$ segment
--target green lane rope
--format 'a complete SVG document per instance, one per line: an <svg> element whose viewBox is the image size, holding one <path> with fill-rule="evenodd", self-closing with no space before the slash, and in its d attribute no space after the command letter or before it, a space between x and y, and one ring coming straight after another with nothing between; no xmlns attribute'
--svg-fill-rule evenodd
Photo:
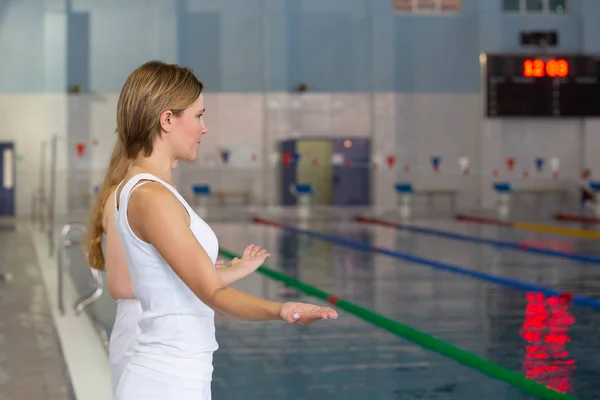
<svg viewBox="0 0 600 400"><path fill-rule="evenodd" d="M519 373L496 364L435 337L394 320L342 299L266 266L262 265L258 268L258 272L272 279L282 282L289 287L293 287L308 295L327 302L361 319L430 350L470 367L486 375L510 384L517 388L541 399L556 400L577 400L573 396L559 392L546 386ZM221 248L219 253L224 257L230 259L242 256Z"/></svg>

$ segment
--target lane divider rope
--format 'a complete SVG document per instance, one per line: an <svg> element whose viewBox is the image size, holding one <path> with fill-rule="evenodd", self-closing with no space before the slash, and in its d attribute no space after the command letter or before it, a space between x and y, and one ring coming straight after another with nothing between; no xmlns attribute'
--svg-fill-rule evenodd
<svg viewBox="0 0 600 400"><path fill-rule="evenodd" d="M576 398L568 394L562 393L548 387L519 373L487 360L473 353L466 351L440 339L377 313L312 286L266 266L262 264L257 271L269 278L279 281L304 293L309 296L325 301L346 312L389 332L419 345L424 348L432 351L454 360L492 378L503 381L540 399L549 400L576 400ZM224 257L231 259L241 256L221 247L220 254Z"/></svg>
<svg viewBox="0 0 600 400"><path fill-rule="evenodd" d="M554 219L561 221L578 222L586 224L596 224L600 223L600 218L593 217L589 216L585 216L574 214L558 213L554 215Z"/></svg>
<svg viewBox="0 0 600 400"><path fill-rule="evenodd" d="M595 310L600 310L600 300L582 295L575 295L571 293L550 288L545 286L470 269L417 256L411 254L374 246L364 242L354 241L340 237L303 229L291 225L287 225L259 217L254 217L252 222L272 226L288 231L313 237L336 244L367 252L373 252L389 256L393 258L400 259L411 263L418 264L458 274L504 286L526 292L539 292L551 296L559 297L564 300L572 301L576 305L591 308Z"/></svg>
<svg viewBox="0 0 600 400"><path fill-rule="evenodd" d="M600 239L600 232L593 231L589 230L577 229L549 225L537 224L522 222L513 222L462 214L458 214L454 217L459 221L490 225L503 226L518 229L540 232L571 236L589 239Z"/></svg>
<svg viewBox="0 0 600 400"><path fill-rule="evenodd" d="M543 255L569 259L596 265L600 265L600 257L573 253L551 249L544 248L537 246L493 239L483 238L462 234L440 230L398 223L375 218L361 216L357 216L355 220L360 223L379 225L420 234L432 235L454 240L459 240L483 244L491 245L496 247L522 251Z"/></svg>

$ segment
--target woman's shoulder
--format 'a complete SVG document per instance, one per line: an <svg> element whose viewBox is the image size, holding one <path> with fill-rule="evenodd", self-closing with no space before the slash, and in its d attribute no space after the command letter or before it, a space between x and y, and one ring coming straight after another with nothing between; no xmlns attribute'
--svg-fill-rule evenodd
<svg viewBox="0 0 600 400"><path fill-rule="evenodd" d="M129 210L140 208L146 211L150 211L154 209L161 209L165 208L178 207L179 200L174 194L172 190L168 188L165 184L159 181L146 180L139 183L139 185L136 185L135 190L131 193L128 206Z"/></svg>

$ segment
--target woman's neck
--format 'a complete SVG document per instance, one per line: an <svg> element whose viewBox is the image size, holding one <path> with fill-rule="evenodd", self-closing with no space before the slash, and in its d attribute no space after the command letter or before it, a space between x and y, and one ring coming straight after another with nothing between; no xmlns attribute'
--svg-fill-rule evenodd
<svg viewBox="0 0 600 400"><path fill-rule="evenodd" d="M175 161L170 156L162 154L157 148L151 155L147 157L141 152L131 165L133 169L145 171L167 182L172 184L172 169Z"/></svg>

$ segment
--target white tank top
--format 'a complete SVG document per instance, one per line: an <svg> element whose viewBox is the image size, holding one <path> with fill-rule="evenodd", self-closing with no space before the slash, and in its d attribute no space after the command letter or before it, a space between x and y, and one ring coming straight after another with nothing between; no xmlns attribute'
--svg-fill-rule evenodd
<svg viewBox="0 0 600 400"><path fill-rule="evenodd" d="M132 231L127 218L128 202L132 191L141 180L160 182L171 191L184 206L189 214L191 222L189 227L214 264L218 254L218 240L211 228L194 211L173 186L152 175L144 173L132 177L123 187L119 196L119 209L115 209L115 220L118 232L124 248L135 295L141 304L143 312L139 322L140 332L131 362L172 376L209 382L212 378L212 357L218 346L215 335L214 311L200 300L175 273L152 245L139 239Z"/></svg>

